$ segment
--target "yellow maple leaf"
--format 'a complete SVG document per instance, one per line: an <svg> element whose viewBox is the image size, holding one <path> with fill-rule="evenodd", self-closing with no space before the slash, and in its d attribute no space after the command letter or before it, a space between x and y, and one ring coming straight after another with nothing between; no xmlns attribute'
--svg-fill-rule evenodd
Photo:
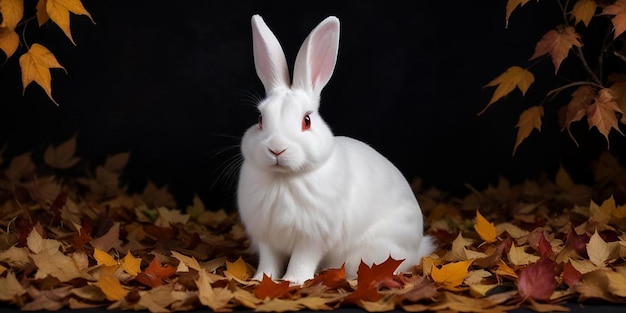
<svg viewBox="0 0 626 313"><path fill-rule="evenodd" d="M508 28L509 19L511 14L518 6L521 7L523 6L531 0L508 0L506 5L505 28Z"/></svg>
<svg viewBox="0 0 626 313"><path fill-rule="evenodd" d="M476 214L476 223L474 226L474 228L480 237L484 240L489 243L495 242L497 238L497 231L494 223L491 223L481 215L477 209Z"/></svg>
<svg viewBox="0 0 626 313"><path fill-rule="evenodd" d="M517 86L524 96L530 85L534 82L534 75L529 71L518 66L513 66L508 68L505 72L501 74L483 87L490 87L497 86L497 87L490 101L482 111L477 114L480 115L486 111L491 105L514 90Z"/></svg>
<svg viewBox="0 0 626 313"><path fill-rule="evenodd" d="M589 129L596 127L601 134L605 137L608 143L610 130L614 129L623 135L618 125L617 113L623 114L623 112L619 107L617 103L617 95L609 88L604 88L599 91L592 106L587 109L587 120L589 125Z"/></svg>
<svg viewBox="0 0 626 313"><path fill-rule="evenodd" d="M5 28L13 30L17 25L23 16L24 6L23 0L0 0L0 12L2 15L2 21L0 24L0 28Z"/></svg>
<svg viewBox="0 0 626 313"><path fill-rule="evenodd" d="M111 255L104 251L100 249L96 248L94 248L93 256L97 263L97 265L110 266L116 266L120 265L118 263Z"/></svg>
<svg viewBox="0 0 626 313"><path fill-rule="evenodd" d="M40 26L49 20L51 20L56 23L75 46L75 43L72 37L70 27L70 12L77 15L84 15L89 17L94 25L95 23L89 12L85 9L80 0L39 0L37 7L37 19Z"/></svg>
<svg viewBox="0 0 626 313"><path fill-rule="evenodd" d="M602 13L604 15L614 15L611 21L612 21L614 28L614 40L626 30L626 0L616 0L615 3L605 7Z"/></svg>
<svg viewBox="0 0 626 313"><path fill-rule="evenodd" d="M22 73L23 92L26 88L33 81L42 87L53 102L58 105L58 103L52 98L51 91L51 79L50 68L60 68L65 70L64 67L59 64L55 57L47 48L42 45L34 43L28 51L20 57L19 61Z"/></svg>
<svg viewBox="0 0 626 313"><path fill-rule="evenodd" d="M574 5L571 12L572 17L575 21L574 23L575 25L581 22L586 26L588 26L590 21L594 15L597 8L597 5L594 0L578 0Z"/></svg>
<svg viewBox="0 0 626 313"><path fill-rule="evenodd" d="M432 267L431 272L431 277L433 281L439 284L444 288L452 291L457 290L459 285L463 282L468 273L469 266L472 264L473 260L467 260L463 261L449 263L444 265L440 268L436 267Z"/></svg>
<svg viewBox="0 0 626 313"><path fill-rule="evenodd" d="M544 112L543 106L535 106L526 110L521 114L518 122L516 126L518 129L516 143L513 150L513 155L515 154L516 150L521 143L529 136L534 129L541 131L542 119Z"/></svg>
<svg viewBox="0 0 626 313"><path fill-rule="evenodd" d="M106 274L100 275L99 280L94 284L99 287L109 301L116 301L120 300L124 298L128 292L128 290L124 289L119 280L115 277L111 275Z"/></svg>
<svg viewBox="0 0 626 313"><path fill-rule="evenodd" d="M532 60L544 55L550 54L555 68L555 74L557 73L562 62L568 55L570 50L573 46L582 47L581 36L576 32L574 27L570 26L559 25L556 30L550 30L537 42L534 53L529 60Z"/></svg>
<svg viewBox="0 0 626 313"><path fill-rule="evenodd" d="M247 266L244 260L240 257L234 262L232 262L226 261L226 268L227 268L224 274L228 274L240 280L246 281L250 276L248 272Z"/></svg>
<svg viewBox="0 0 626 313"><path fill-rule="evenodd" d="M126 255L121 261L121 266L124 270L127 273L132 276L137 276L137 274L142 271L140 267L142 259L134 257L130 251L126 254Z"/></svg>

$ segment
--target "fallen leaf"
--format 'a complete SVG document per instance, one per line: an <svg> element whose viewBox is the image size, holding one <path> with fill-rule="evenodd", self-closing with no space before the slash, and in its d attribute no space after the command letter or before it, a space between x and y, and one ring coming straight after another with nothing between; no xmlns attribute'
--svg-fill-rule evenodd
<svg viewBox="0 0 626 313"><path fill-rule="evenodd" d="M186 256L175 251L172 250L170 251L173 257L179 260L181 264L185 264L184 265L197 271L201 271L202 270L200 265L197 260L193 257Z"/></svg>
<svg viewBox="0 0 626 313"><path fill-rule="evenodd" d="M200 270L198 280L197 278L196 283L198 290L198 297L201 303L207 306L216 312L222 311L226 309L229 305L230 300L234 297L232 292L225 288L213 288L210 283L207 276L207 272L204 270Z"/></svg>
<svg viewBox="0 0 626 313"><path fill-rule="evenodd" d="M57 252L61 246L61 242L56 240L48 239L44 239L34 227L30 232L27 238L27 246L33 253L38 254L42 252L50 254L53 254Z"/></svg>
<svg viewBox="0 0 626 313"><path fill-rule="evenodd" d="M581 22L586 26L589 26L589 23L596 12L597 6L596 2L593 0L578 0L574 5L570 13L575 20L574 25L575 25Z"/></svg>
<svg viewBox="0 0 626 313"><path fill-rule="evenodd" d="M480 237L488 243L492 243L496 241L497 237L497 232L494 223L489 222L482 216L478 210L476 212L476 223L474 226L474 228Z"/></svg>
<svg viewBox="0 0 626 313"><path fill-rule="evenodd" d="M183 224L187 223L190 217L188 214L181 214L181 211L177 210L170 210L164 207L160 207L157 209L158 217L154 224L159 227L172 228L170 224Z"/></svg>
<svg viewBox="0 0 626 313"><path fill-rule="evenodd" d="M534 106L522 112L522 113L516 126L518 129L516 142L513 151L513 155L514 155L518 147L531 133L535 129L541 132L542 119L544 111L542 106Z"/></svg>
<svg viewBox="0 0 626 313"><path fill-rule="evenodd" d="M14 272L9 271L5 277L0 277L0 301L12 302L17 299L18 296L25 292L25 288L20 284L16 277Z"/></svg>
<svg viewBox="0 0 626 313"><path fill-rule="evenodd" d="M542 258L536 263L530 265L521 270L518 281L518 290L523 299L545 300L549 300L557 285L555 275L554 262L547 258Z"/></svg>
<svg viewBox="0 0 626 313"><path fill-rule="evenodd" d="M626 30L626 0L617 0L612 4L605 7L602 14L609 15L614 15L611 21L612 21L614 28L614 40Z"/></svg>
<svg viewBox="0 0 626 313"><path fill-rule="evenodd" d="M254 289L254 293L256 297L262 300L269 299L274 299L283 297L289 293L292 289L288 281L274 282L271 278L264 274L260 284Z"/></svg>
<svg viewBox="0 0 626 313"><path fill-rule="evenodd" d="M98 247L94 248L93 256L97 263L97 265L110 266L118 266L118 261L114 259L111 255L104 251L99 249L97 248Z"/></svg>
<svg viewBox="0 0 626 313"><path fill-rule="evenodd" d="M508 68L505 72L501 74L483 87L490 87L497 86L497 87L489 103L477 114L480 115L483 113L494 103L511 92L517 87L522 93L523 96L534 81L534 75L529 71L518 66L513 66Z"/></svg>
<svg viewBox="0 0 626 313"><path fill-rule="evenodd" d="M563 270L561 274L561 277L564 283L571 288L571 287L575 286L579 282L582 275L572 264L571 262L567 262L563 267Z"/></svg>
<svg viewBox="0 0 626 313"><path fill-rule="evenodd" d="M42 87L50 99L57 105L59 104L52 98L51 79L50 69L55 68L66 69L58 63L55 57L47 48L40 44L36 43L31 46L29 50L19 58L19 63L21 68L23 88L24 92L28 85L34 81L40 86Z"/></svg>
<svg viewBox="0 0 626 313"><path fill-rule="evenodd" d="M337 288L346 284L347 283L346 278L345 267L344 263L341 268L337 269L329 269L325 270L317 275L311 280L307 281L305 285L313 286L320 283L330 288Z"/></svg>
<svg viewBox="0 0 626 313"><path fill-rule="evenodd" d="M615 253L614 246L610 245L601 238L597 231L591 236L589 241L586 246L589 259L595 266L600 267L605 267L607 262Z"/></svg>
<svg viewBox="0 0 626 313"><path fill-rule="evenodd" d="M555 68L555 74L557 73L563 60L568 56L570 50L573 46L582 47L582 43L579 35L572 26L566 26L560 25L557 29L548 31L536 45L534 54L531 56L530 61L544 55L550 54Z"/></svg>
<svg viewBox="0 0 626 313"><path fill-rule="evenodd" d="M444 289L453 291L457 290L459 286L463 281L467 275L469 267L472 263L472 260L465 260L467 261L462 261L445 264L441 268L433 267L431 271L431 277L435 283L441 285Z"/></svg>
<svg viewBox="0 0 626 313"><path fill-rule="evenodd" d="M513 244L510 249L508 255L508 259L513 265L517 266L526 265L537 262L539 260L539 256L532 254L526 252L526 247L522 246L518 247Z"/></svg>
<svg viewBox="0 0 626 313"><path fill-rule="evenodd" d="M44 279L47 275L58 278L62 282L66 282L83 276L72 258L64 254L58 250L52 254L45 252L44 253L32 254L30 256L37 268L37 272L34 279Z"/></svg>
<svg viewBox="0 0 626 313"><path fill-rule="evenodd" d="M106 274L105 275L103 271L95 285L99 287L109 301L117 301L122 299L128 294L128 290L124 289L119 280L112 275Z"/></svg>
<svg viewBox="0 0 626 313"><path fill-rule="evenodd" d="M63 169L67 169L72 167L80 161L81 158L75 157L76 143L76 134L70 138L70 139L56 147L49 145L44 154L44 162L54 168Z"/></svg>
<svg viewBox="0 0 626 313"><path fill-rule="evenodd" d="M362 261L359 266L357 272L357 289L343 300L348 303L358 303L358 301L378 301L383 297L378 291L379 286L382 284L396 284L399 288L399 283L394 282L394 272L403 261L404 260L396 260L389 256L387 260L379 264L374 264L370 267Z"/></svg>
<svg viewBox="0 0 626 313"><path fill-rule="evenodd" d="M130 251L129 251L124 258L122 258L121 262L121 266L124 270L127 273L132 276L136 276L141 271L140 267L142 259L134 257Z"/></svg>
<svg viewBox="0 0 626 313"><path fill-rule="evenodd" d="M169 264L162 265L160 261L155 257L144 271L137 274L135 278L136 280L145 285L153 288L162 285L163 280L167 279L176 273L176 267Z"/></svg>
<svg viewBox="0 0 626 313"><path fill-rule="evenodd" d="M254 311L259 312L287 312L298 311L302 309L303 305L295 301L291 300L276 299L272 299L259 304Z"/></svg>
<svg viewBox="0 0 626 313"><path fill-rule="evenodd" d="M121 250L121 246L122 242L119 238L120 230L120 223L116 221L109 229L105 234L91 241L91 245L95 248L97 248L103 251L108 251L113 248L118 249L116 250Z"/></svg>
<svg viewBox="0 0 626 313"><path fill-rule="evenodd" d="M232 262L226 261L226 271L224 271L224 274L228 274L240 280L245 281L249 279L250 278L250 274L249 274L247 265L244 260L240 257L234 262Z"/></svg>

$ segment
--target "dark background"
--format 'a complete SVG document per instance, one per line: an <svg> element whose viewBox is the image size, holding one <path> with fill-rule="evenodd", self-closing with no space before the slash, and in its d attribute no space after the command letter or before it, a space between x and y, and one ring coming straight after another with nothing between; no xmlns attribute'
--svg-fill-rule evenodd
<svg viewBox="0 0 626 313"><path fill-rule="evenodd" d="M7 143L4 167L12 156L31 151L40 156L49 144L58 144L78 133L78 155L85 159L84 167L102 164L107 155L129 151L132 155L123 178L131 192L141 192L149 178L159 186L166 184L183 208L197 192L208 208L231 207L236 175L220 175L229 159L238 153L236 146L245 129L256 122L255 100L263 96L263 88L255 73L251 48L250 16L259 12L281 41L291 67L303 38L327 15L337 15L342 23L338 63L333 77L322 94L321 113L337 135L353 136L372 145L396 164L409 180L420 177L426 186L434 186L458 196L468 192L465 182L480 189L504 176L515 182L545 174L552 177L562 162L579 182L591 182L590 163L607 144L597 130L587 131L585 122L574 125L573 131L581 147L577 148L558 124L558 107L569 99L568 94L547 105L542 134L533 133L512 157L518 115L527 107L538 104L547 90L585 76L567 67L578 68L579 62L571 56L563 62L559 78L553 76L554 68L548 57L532 67L537 80L523 99L518 89L480 116L476 115L488 102L495 88L482 87L511 65L529 66L529 59L540 36L563 21L555 1L531 2L512 13L509 28L505 29L505 1L335 1L318 3L249 1L82 1L97 23L93 25L86 16L71 16L72 33L78 46L73 46L56 25L49 23L40 28L35 21L29 23L24 34L28 43L40 42L50 49L67 71L52 69L53 96L60 106L56 108L39 86L29 85L23 97L18 60L24 47L0 67L0 144ZM623 151L626 140L612 131L611 150L618 154ZM605 30L607 24L592 24L584 40L599 36L596 30ZM26 1L26 6L34 7L35 1Z"/></svg>

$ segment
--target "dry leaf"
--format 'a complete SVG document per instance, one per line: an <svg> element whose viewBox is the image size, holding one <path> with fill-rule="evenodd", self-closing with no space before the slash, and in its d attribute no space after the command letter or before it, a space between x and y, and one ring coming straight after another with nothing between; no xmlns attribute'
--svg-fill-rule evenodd
<svg viewBox="0 0 626 313"><path fill-rule="evenodd" d="M94 25L95 23L92 17L82 4L80 0L39 0L37 7L37 16L40 26L49 19L59 26L74 45L76 45L72 37L70 27L70 12L77 15L85 15L89 17ZM45 11L41 9L45 6Z"/></svg>
<svg viewBox="0 0 626 313"><path fill-rule="evenodd" d="M254 293L257 298L262 300L280 298L286 295L292 290L288 281L274 282L271 278L264 274L261 283L255 288Z"/></svg>
<svg viewBox="0 0 626 313"><path fill-rule="evenodd" d="M6 55L7 60L13 55L19 46L19 36L14 30L20 20L22 20L24 8L23 0L15 0L13 1L0 1L0 14L2 17L2 21L0 24L0 48Z"/></svg>
<svg viewBox="0 0 626 313"><path fill-rule="evenodd" d="M614 28L614 40L626 30L626 0L618 0L612 4L604 8L602 14L610 15L614 15L611 21L612 21Z"/></svg>
<svg viewBox="0 0 626 313"><path fill-rule="evenodd" d="M597 3L593 0L578 0L574 5L571 12L572 17L575 21L574 23L575 25L581 22L586 26L589 26L590 21L594 15L597 8Z"/></svg>
<svg viewBox="0 0 626 313"><path fill-rule="evenodd" d="M129 292L125 289L124 289L119 280L115 277L113 275L105 274L101 271L101 275L95 285L99 287L104 294L105 294L107 299L111 301L117 301L123 299Z"/></svg>
<svg viewBox="0 0 626 313"><path fill-rule="evenodd" d="M617 113L623 114L617 103L617 96L610 88L605 88L600 90L593 104L587 108L587 118L590 129L596 127L600 133L604 135L608 143L610 130L614 129L623 135L624 135L619 128L618 124Z"/></svg>
<svg viewBox="0 0 626 313"><path fill-rule="evenodd" d="M10 271L5 277L0 277L0 301L8 301L13 302L17 297L26 291L16 278L15 273Z"/></svg>
<svg viewBox="0 0 626 313"><path fill-rule="evenodd" d="M555 74L557 73L563 60L568 56L570 50L573 46L582 47L582 43L580 40L580 35L576 32L574 27L570 26L560 26L555 30L551 30L547 32L537 44L535 48L535 53L531 56L530 60L534 59L547 54L550 54L555 68Z"/></svg>
<svg viewBox="0 0 626 313"><path fill-rule="evenodd" d="M225 288L213 288L210 283L205 270L200 270L198 279L195 281L198 289L198 297L201 303L207 306L216 312L222 311L226 309L229 305L230 300L234 297L233 293L229 290Z"/></svg>
<svg viewBox="0 0 626 313"><path fill-rule="evenodd" d="M513 155L514 155L518 147L531 133L535 129L541 132L542 119L544 111L542 106L535 106L526 110L521 114L518 122L516 126L518 129L516 142L513 151Z"/></svg>
<svg viewBox="0 0 626 313"><path fill-rule="evenodd" d="M526 267L520 272L518 282L518 290L523 299L545 300L549 300L557 285L555 278L554 262L547 258L542 258L537 262Z"/></svg>
<svg viewBox="0 0 626 313"><path fill-rule="evenodd" d="M488 83L485 87L490 87L497 86L497 87L491 99L482 111L477 114L480 115L486 111L491 105L514 90L517 87L522 93L523 96L534 81L534 75L529 71L518 66L510 67L503 73Z"/></svg>
<svg viewBox="0 0 626 313"><path fill-rule="evenodd" d="M482 239L489 243L495 242L497 238L497 231L494 224L488 221L482 216L478 210L476 212L476 223L474 227L476 231Z"/></svg>
<svg viewBox="0 0 626 313"><path fill-rule="evenodd" d="M234 262L232 262L226 261L226 271L224 271L224 274L227 274L232 276L240 280L245 281L249 279L250 278L250 274L248 271L248 267L244 260L240 257Z"/></svg>
<svg viewBox="0 0 626 313"><path fill-rule="evenodd" d="M57 105L59 104L52 98L51 79L50 68L60 68L65 70L64 67L59 64L55 57L47 48L35 42L25 54L20 57L19 62L22 73L23 90L25 91L26 87L33 81L43 88L50 99Z"/></svg>
<svg viewBox="0 0 626 313"><path fill-rule="evenodd" d="M505 26L505 28L508 28L509 19L511 14L518 6L521 7L523 6L531 0L508 0L506 6Z"/></svg>
<svg viewBox="0 0 626 313"><path fill-rule="evenodd" d="M74 156L76 148L76 135L65 142L56 147L49 145L44 154L44 162L54 168L63 169L67 169L72 167L81 160L79 158Z"/></svg>
<svg viewBox="0 0 626 313"><path fill-rule="evenodd" d="M467 276L469 267L473 261L471 260L465 260L467 261L462 261L445 264L441 268L433 267L431 271L431 277L435 283L440 284L444 289L453 291L458 289L458 288Z"/></svg>

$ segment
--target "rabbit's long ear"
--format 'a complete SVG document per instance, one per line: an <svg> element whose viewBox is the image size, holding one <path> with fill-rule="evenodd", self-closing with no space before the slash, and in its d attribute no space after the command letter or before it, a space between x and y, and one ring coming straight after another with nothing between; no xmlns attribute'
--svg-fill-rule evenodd
<svg viewBox="0 0 626 313"><path fill-rule="evenodd" d="M272 90L282 87L289 88L289 73L284 53L282 48L276 37L268 27L259 15L254 15L251 20L253 40L253 47L254 61L257 74L265 88L266 95L270 94Z"/></svg>
<svg viewBox="0 0 626 313"><path fill-rule="evenodd" d="M294 69L293 87L306 90L318 96L323 88L329 80L333 72L337 59L339 40L339 21L335 16L330 16L321 22L309 35L303 43L298 53Z"/></svg>

